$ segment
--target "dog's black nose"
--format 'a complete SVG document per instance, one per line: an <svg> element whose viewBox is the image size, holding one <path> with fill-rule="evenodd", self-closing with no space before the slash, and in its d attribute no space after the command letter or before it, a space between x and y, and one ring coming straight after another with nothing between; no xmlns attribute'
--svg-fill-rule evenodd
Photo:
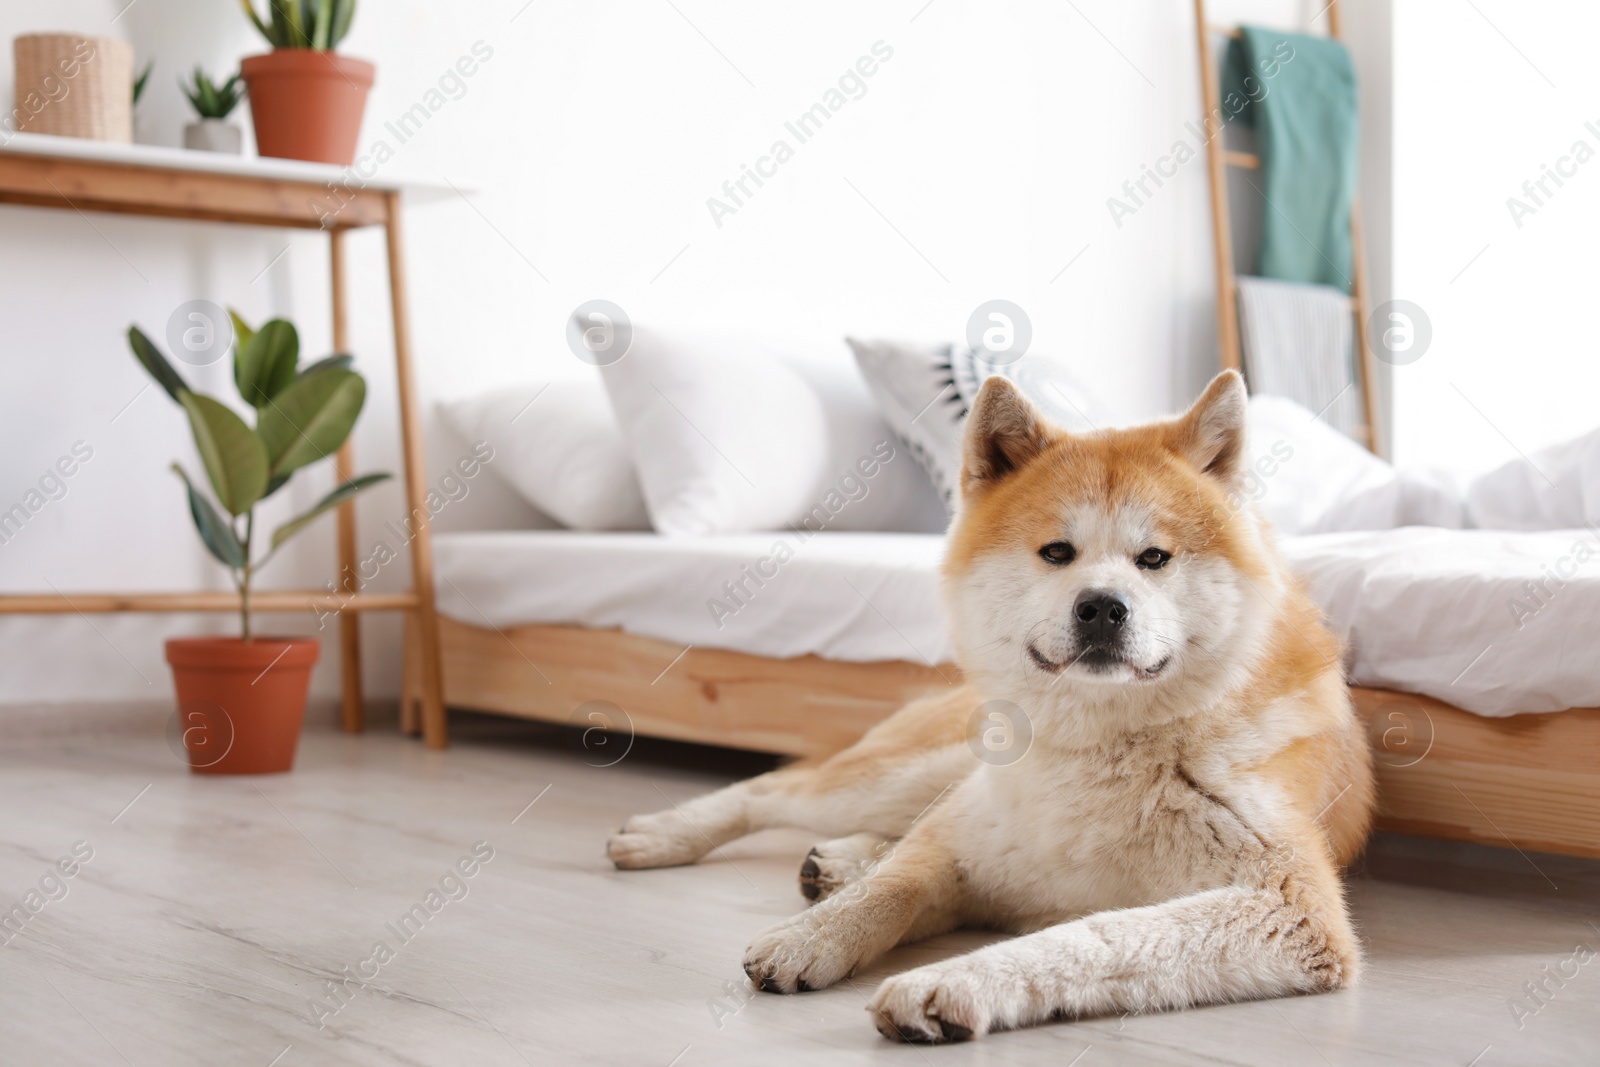
<svg viewBox="0 0 1600 1067"><path fill-rule="evenodd" d="M1130 604L1120 593L1103 590L1085 590L1078 598L1073 609L1079 631L1090 643L1111 641L1117 637L1130 611Z"/></svg>

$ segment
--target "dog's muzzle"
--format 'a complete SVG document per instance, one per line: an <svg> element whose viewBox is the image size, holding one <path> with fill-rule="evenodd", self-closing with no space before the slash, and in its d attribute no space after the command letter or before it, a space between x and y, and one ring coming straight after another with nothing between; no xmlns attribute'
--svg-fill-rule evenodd
<svg viewBox="0 0 1600 1067"><path fill-rule="evenodd" d="M1079 661L1090 668L1112 666L1122 661L1121 649L1124 642L1125 630L1132 608L1123 594L1108 590L1086 590L1078 596L1073 608L1073 623L1079 647L1083 650Z"/></svg>

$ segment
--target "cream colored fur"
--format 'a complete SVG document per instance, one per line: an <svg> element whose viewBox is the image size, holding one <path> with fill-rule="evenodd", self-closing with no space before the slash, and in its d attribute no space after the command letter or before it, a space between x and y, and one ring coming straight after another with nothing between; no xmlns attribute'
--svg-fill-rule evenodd
<svg viewBox="0 0 1600 1067"><path fill-rule="evenodd" d="M663 812L630 819L607 848L621 869L691 863L719 844L769 826L801 826L829 836L803 863L801 885L815 906L755 937L743 965L759 988L785 994L830 986L897 945L966 925L1009 931L1021 936L885 979L868 1007L880 1032L897 1040L952 1041L1056 1018L1180 1008L1205 1003L1339 989L1356 980L1361 956L1336 873L1363 842L1373 800L1369 757L1344 687L1335 644L1272 548L1268 530L1227 503L1243 451L1243 383L1224 374L1185 417L1133 430L1075 438L1049 426L1007 382L993 378L980 393L967 429L962 512L954 523L943 588L966 687L912 703L824 764L782 769ZM1073 607L1097 591L1120 595L1130 607L1114 663L1098 658ZM1020 759L981 761L972 739L996 706L1024 719L1033 739ZM1041 545L1070 541L1076 556L1066 565L1041 558ZM1151 570L1136 562L1152 546L1171 552L1171 561Z"/></svg>

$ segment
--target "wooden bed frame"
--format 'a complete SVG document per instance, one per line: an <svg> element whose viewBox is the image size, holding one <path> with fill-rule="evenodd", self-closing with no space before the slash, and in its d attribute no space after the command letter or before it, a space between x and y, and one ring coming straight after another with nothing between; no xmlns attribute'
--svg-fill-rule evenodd
<svg viewBox="0 0 1600 1067"><path fill-rule="evenodd" d="M913 696L961 681L953 664L934 668L906 662L847 663L811 656L780 660L715 649L688 648L612 630L533 625L504 630L485 629L440 617L445 703L449 706L633 734L816 758L842 749ZM1381 829L1505 847L1600 858L1600 708L1488 719L1425 697L1353 686L1355 705L1368 722L1377 758ZM408 627L402 729L415 734L422 724L422 687Z"/></svg>

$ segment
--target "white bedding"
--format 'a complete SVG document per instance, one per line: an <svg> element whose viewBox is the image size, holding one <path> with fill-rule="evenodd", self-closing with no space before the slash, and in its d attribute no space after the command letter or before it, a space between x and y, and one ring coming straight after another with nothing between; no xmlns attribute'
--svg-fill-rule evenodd
<svg viewBox="0 0 1600 1067"><path fill-rule="evenodd" d="M573 623L596 628L614 628L683 645L724 648L769 657L787 658L809 654L846 661L906 660L936 665L953 659L937 596L937 569L945 546L942 534L828 532L810 533L775 532L672 539L649 533L585 533L570 531L514 531L440 534L434 547L440 612L465 623L503 627L529 623Z"/></svg>
<svg viewBox="0 0 1600 1067"><path fill-rule="evenodd" d="M1600 537L1588 530L1515 532L1408 527L1392 530L1324 534L1285 539L1283 550L1348 644L1347 665L1352 682L1364 685L1421 693L1476 713L1497 716L1600 705Z"/></svg>
<svg viewBox="0 0 1600 1067"><path fill-rule="evenodd" d="M651 534L519 531L439 535L435 550L441 612L477 627L556 622L613 628L677 643L784 658L811 653L831 659L862 661L899 659L932 664L952 659L937 595L937 571L945 543L942 535L879 533L769 533L672 540ZM1594 658L1600 633L1600 538L1588 531L1500 532L1415 528L1286 538L1283 549L1350 646L1347 661L1352 682L1419 693L1490 716L1600 706L1600 667Z"/></svg>

